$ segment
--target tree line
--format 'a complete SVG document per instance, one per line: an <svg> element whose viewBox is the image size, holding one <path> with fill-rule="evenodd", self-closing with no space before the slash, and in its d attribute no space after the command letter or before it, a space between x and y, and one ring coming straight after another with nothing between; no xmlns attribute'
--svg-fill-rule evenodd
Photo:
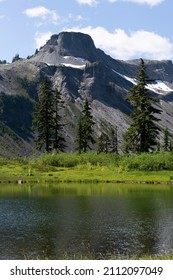
<svg viewBox="0 0 173 280"><path fill-rule="evenodd" d="M129 101L133 107L132 113L130 116L131 124L124 135L124 142L122 146L122 150L127 153L131 152L136 153L149 152L162 149L166 151L173 151L171 137L167 128L164 129L163 134L164 134L162 146L159 142L158 138L160 131L159 125L161 110L156 107L157 100L153 97L149 95L146 85L151 81L146 74L146 71L144 62L141 58L141 63L139 73L136 79L136 84L132 86L129 92ZM36 147L40 150L44 150L47 152L54 150L58 152L63 152L66 147L65 139L63 133L64 125L62 115L64 106L61 94L57 89L53 90L49 80L46 76L40 87L39 96L39 103L36 105L33 120L33 129L35 132L35 139ZM109 133L102 132L95 142L93 128L95 124L91 111L90 103L86 98L83 104L83 108L76 126L75 145L77 152L85 152L92 149L93 144L96 144L98 153L102 152L109 153L107 152L118 153L119 148L118 145L118 132L117 128L110 127Z"/></svg>

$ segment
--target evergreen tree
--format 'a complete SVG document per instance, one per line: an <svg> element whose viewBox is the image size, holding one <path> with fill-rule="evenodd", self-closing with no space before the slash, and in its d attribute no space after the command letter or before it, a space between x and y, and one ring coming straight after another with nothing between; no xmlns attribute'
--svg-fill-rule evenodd
<svg viewBox="0 0 173 280"><path fill-rule="evenodd" d="M113 127L112 129L111 127L110 134L110 152L114 153L118 153L118 136L117 125L114 131Z"/></svg>
<svg viewBox="0 0 173 280"><path fill-rule="evenodd" d="M125 151L130 151L139 153L144 152L148 152L154 150L155 146L157 146L157 138L159 131L158 123L159 119L157 118L155 114L160 114L160 110L154 107L156 100L148 94L148 91L146 87L147 83L151 80L149 80L146 74L144 62L141 58L141 65L138 77L137 78L137 84L131 88L130 93L129 99L133 107L133 111L131 117L132 122L125 134Z"/></svg>
<svg viewBox="0 0 173 280"><path fill-rule="evenodd" d="M169 151L170 150L169 135L168 128L166 127L163 132L163 145L162 146L164 151Z"/></svg>
<svg viewBox="0 0 173 280"><path fill-rule="evenodd" d="M83 139L84 131L83 123L83 119L81 115L78 120L77 127L76 137L75 142L76 146L76 150L80 153L83 151L84 143L84 137Z"/></svg>
<svg viewBox="0 0 173 280"><path fill-rule="evenodd" d="M62 129L63 131L64 124L62 124L62 117L60 114L62 111L63 106L63 102L61 96L61 94L56 88L53 95L53 148L57 151L64 151L65 147L65 140L62 134Z"/></svg>
<svg viewBox="0 0 173 280"><path fill-rule="evenodd" d="M107 153L109 152L110 140L107 134L106 134L102 132L99 138L98 137L97 148L97 152L100 153L102 152Z"/></svg>
<svg viewBox="0 0 173 280"><path fill-rule="evenodd" d="M21 59L19 55L20 54L16 54L14 57L13 56L12 63Z"/></svg>
<svg viewBox="0 0 173 280"><path fill-rule="evenodd" d="M159 140L157 143L157 152L160 152L161 148L160 145L161 147Z"/></svg>
<svg viewBox="0 0 173 280"><path fill-rule="evenodd" d="M100 153L104 152L105 148L104 141L104 136L102 132L98 139L97 144L97 152Z"/></svg>
<svg viewBox="0 0 173 280"><path fill-rule="evenodd" d="M53 106L53 90L51 89L50 82L46 76L40 87L39 102L36 106L33 121L33 128L36 133L36 138L35 140L37 148L41 151L44 146L47 152L50 152L52 148L52 135L54 127L53 120L53 113L54 115Z"/></svg>
<svg viewBox="0 0 173 280"><path fill-rule="evenodd" d="M5 60L0 60L0 64L7 64L7 61Z"/></svg>
<svg viewBox="0 0 173 280"><path fill-rule="evenodd" d="M97 146L97 151L98 153L102 152L109 153L107 152L114 153L118 153L118 147L117 130L117 126L116 129L115 129L111 127L110 132L107 134L103 132L101 134L99 138L98 137Z"/></svg>
<svg viewBox="0 0 173 280"><path fill-rule="evenodd" d="M80 152L85 152L89 149L91 149L90 144L94 144L95 142L93 136L93 127L94 123L93 118L91 112L91 108L90 108L88 100L86 99L83 107L82 114L79 119L77 129L77 133L75 143L76 141L76 150L78 150Z"/></svg>

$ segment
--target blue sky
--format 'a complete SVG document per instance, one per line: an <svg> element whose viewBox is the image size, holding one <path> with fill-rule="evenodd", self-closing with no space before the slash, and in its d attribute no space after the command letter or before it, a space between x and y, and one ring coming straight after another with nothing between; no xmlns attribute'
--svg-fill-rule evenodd
<svg viewBox="0 0 173 280"><path fill-rule="evenodd" d="M172 26L173 12L173 0L0 0L0 32L1 36L0 51L0 60L5 59L10 62L14 55L18 54L22 57L26 57L33 54L37 48L45 44L52 34L57 34L63 31L78 31L90 34L94 41L96 46L102 49L108 54L118 59L132 59L141 57L151 59L169 59L173 60L173 30Z"/></svg>

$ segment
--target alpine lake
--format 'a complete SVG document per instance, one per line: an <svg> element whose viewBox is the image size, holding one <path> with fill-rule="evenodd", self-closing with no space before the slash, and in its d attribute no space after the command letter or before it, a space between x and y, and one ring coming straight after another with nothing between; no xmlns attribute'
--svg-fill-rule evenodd
<svg viewBox="0 0 173 280"><path fill-rule="evenodd" d="M47 184L41 185L37 184L30 184L17 185L10 184L6 185L0 184L0 260L11 259L78 259L82 256L91 259L111 259L112 256L127 259L132 256L155 255L167 253L173 250L173 186L149 185L131 185L127 184L99 183L95 184L91 183L84 184L80 183L67 183Z"/></svg>

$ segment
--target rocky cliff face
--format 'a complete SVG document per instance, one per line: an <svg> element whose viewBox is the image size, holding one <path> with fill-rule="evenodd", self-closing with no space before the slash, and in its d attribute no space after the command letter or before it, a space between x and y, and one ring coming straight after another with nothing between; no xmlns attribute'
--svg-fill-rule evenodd
<svg viewBox="0 0 173 280"><path fill-rule="evenodd" d="M80 33L68 32L64 32L57 35L53 35L50 39L45 46L43 46L39 52L33 59L35 61L43 62L48 64L49 65L55 65L57 66L64 63L74 63L74 65L83 65L83 61L88 61L93 62L99 60L98 54L93 41L89 35L87 35ZM82 60L79 59L82 58Z"/></svg>
<svg viewBox="0 0 173 280"><path fill-rule="evenodd" d="M122 135L129 125L129 115L131 111L131 107L127 100L129 90L136 81L135 78L138 73L140 60L124 61L116 60L107 55L101 50L96 48L93 41L90 36L81 33L69 32L64 32L57 35L53 35L47 43L39 51L36 55L29 59L23 59L7 65L0 65L0 137L2 145L0 149L0 156L4 154L4 143L8 144L5 139L10 137L9 146L18 154L31 153L33 136L31 127L33 107L38 100L38 89L40 83L46 74L51 79L53 87L59 89L62 93L65 104L64 121L68 124L65 129L65 133L68 146L68 150L73 150L75 126L78 117L82 108L82 100L87 97L90 101L92 112L96 122L95 129L95 135L97 138L101 130L108 132L109 127L118 127L118 134L120 145L122 141ZM150 61L144 60L149 78L156 81L147 85L151 95L158 97L158 105L162 110L160 126L163 127L167 126L171 133L173 133L172 119L173 115L172 107L173 97L173 65L171 61ZM17 142L13 139L18 139L18 143L19 148L16 148Z"/></svg>

